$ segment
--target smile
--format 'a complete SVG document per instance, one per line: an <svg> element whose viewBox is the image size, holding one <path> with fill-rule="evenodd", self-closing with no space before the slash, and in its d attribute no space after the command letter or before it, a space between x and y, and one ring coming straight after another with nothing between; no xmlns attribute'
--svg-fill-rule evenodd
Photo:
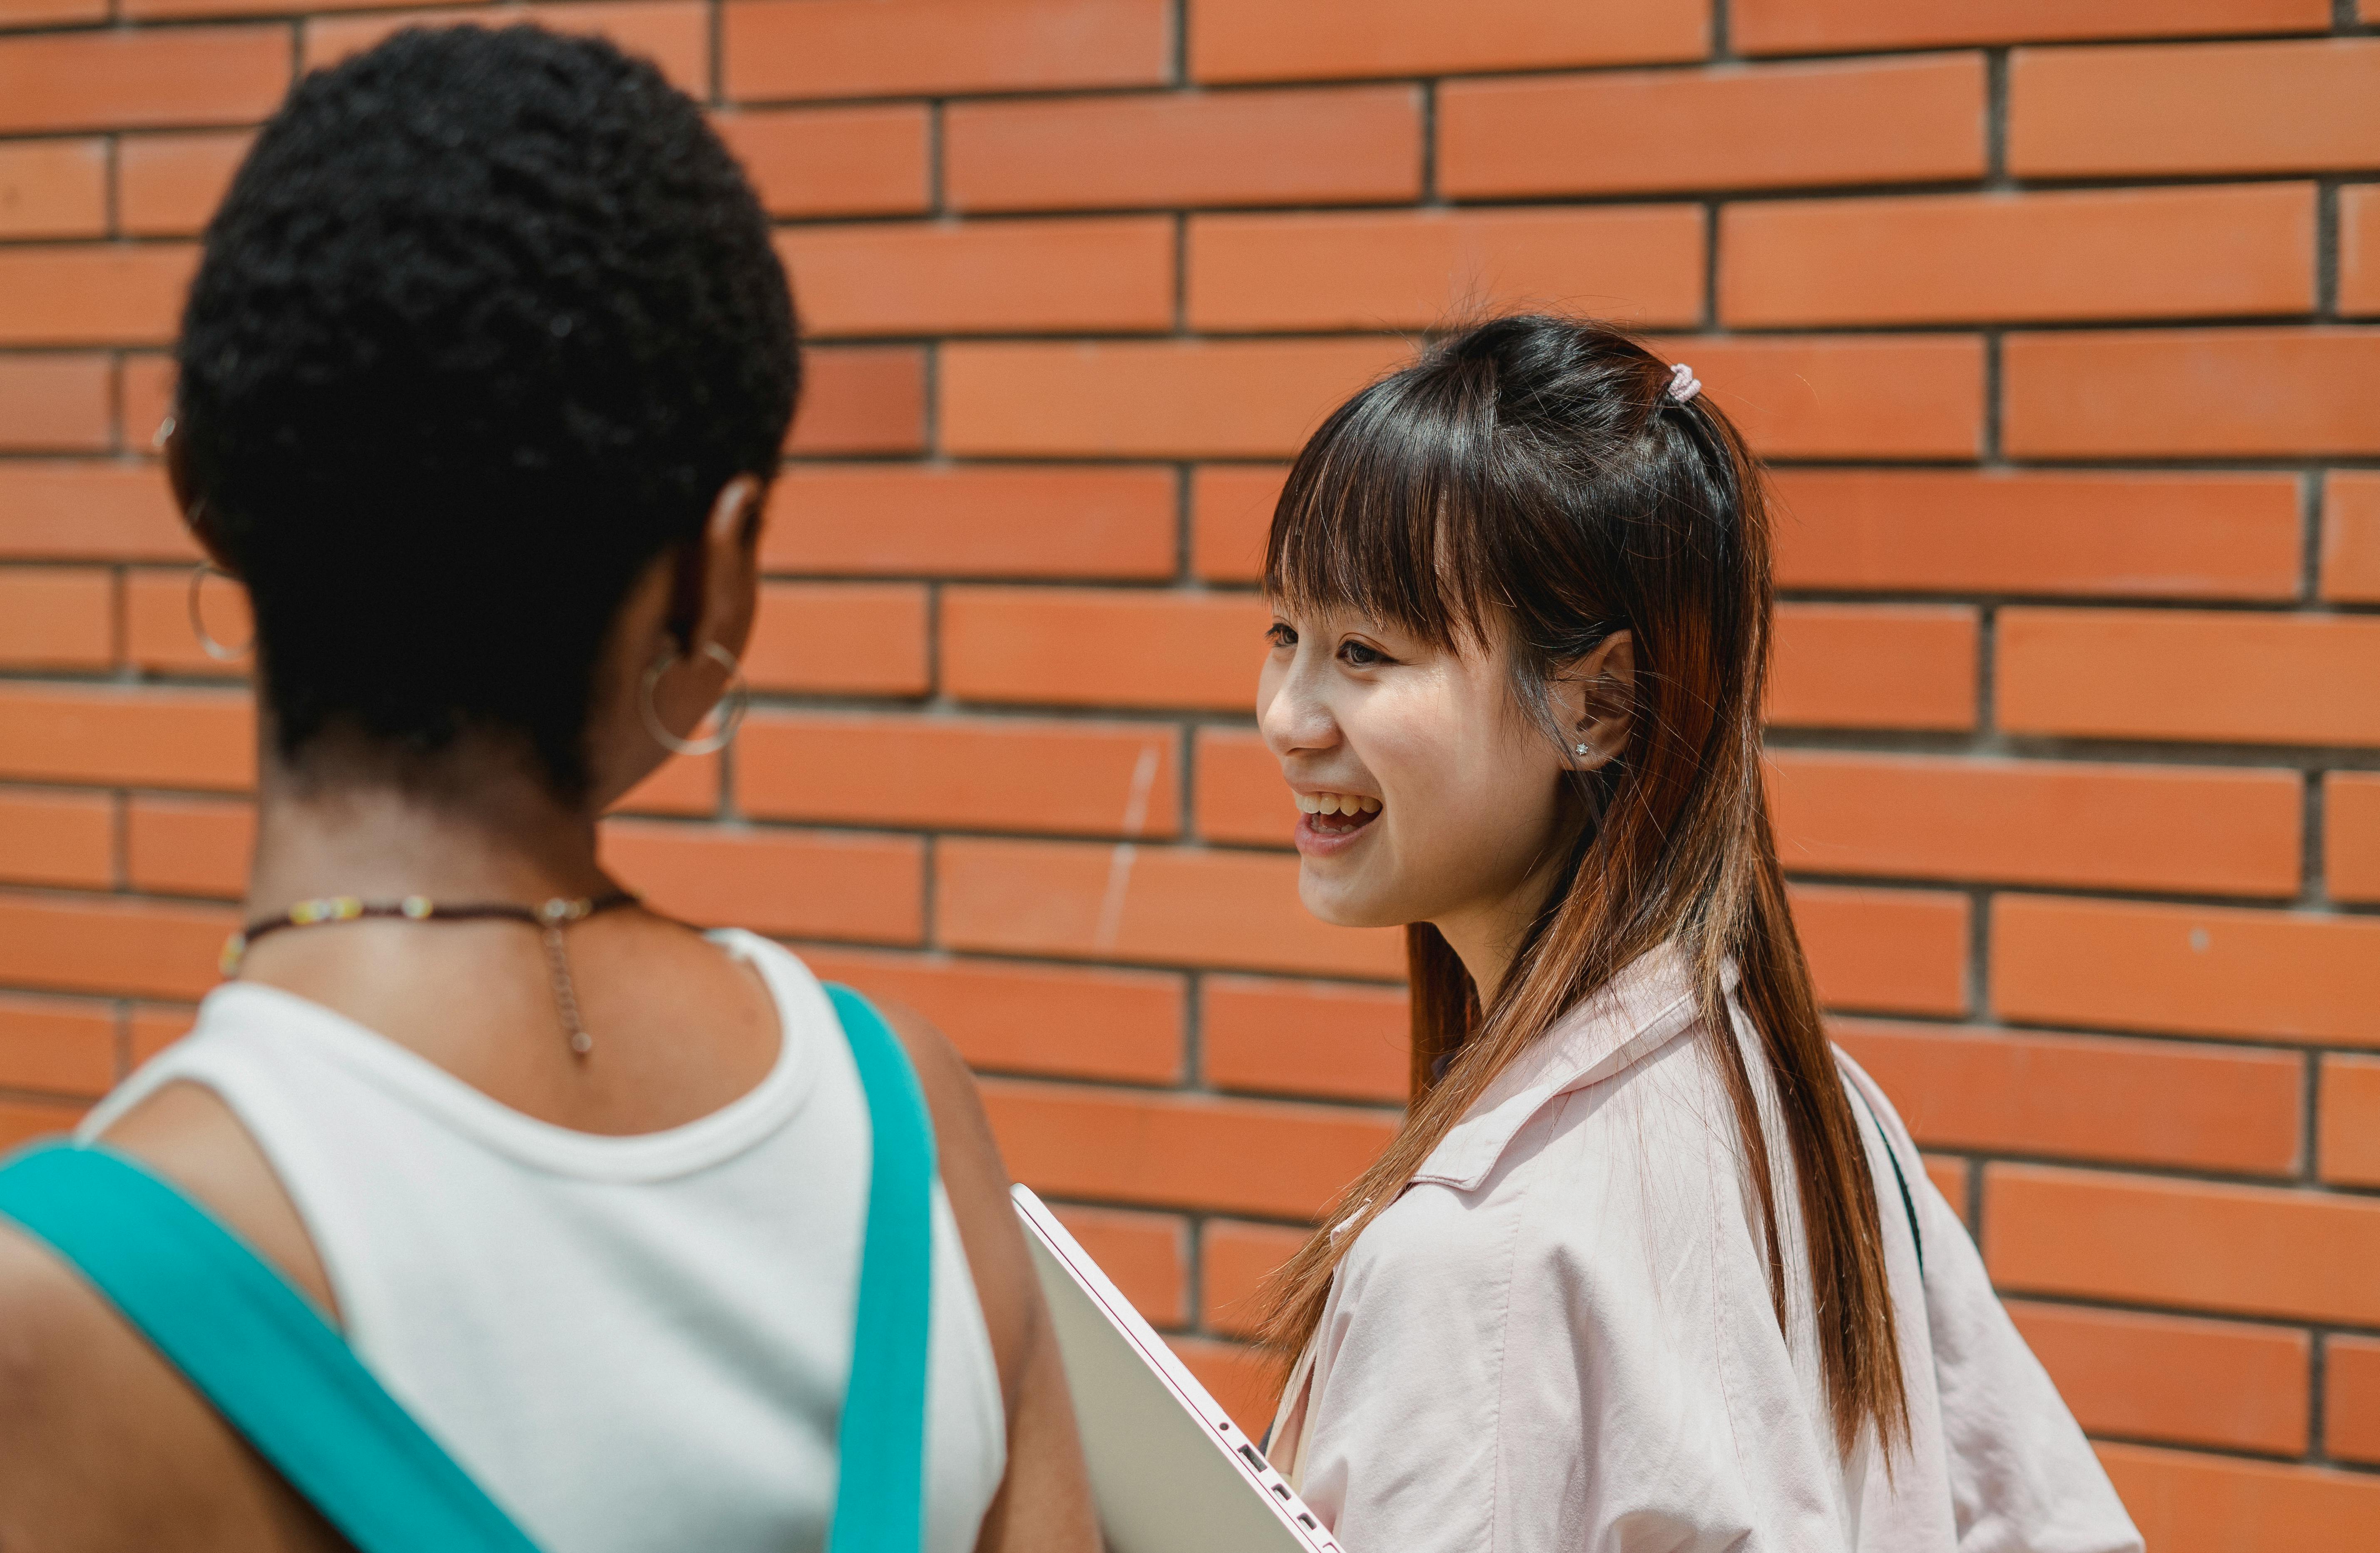
<svg viewBox="0 0 2380 1553"><path fill-rule="evenodd" d="M1363 795L1328 793L1294 794L1302 816L1295 838L1300 850L1309 854L1329 854L1347 843L1376 819L1382 810L1382 800Z"/></svg>

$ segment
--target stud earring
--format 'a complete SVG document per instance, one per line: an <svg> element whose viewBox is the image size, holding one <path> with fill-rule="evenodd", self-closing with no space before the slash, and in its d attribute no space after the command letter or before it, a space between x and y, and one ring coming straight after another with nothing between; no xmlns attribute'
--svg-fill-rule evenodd
<svg viewBox="0 0 2380 1553"><path fill-rule="evenodd" d="M1574 752L1577 756L1584 757L1589 753L1589 746L1585 743L1579 743L1574 746Z"/></svg>

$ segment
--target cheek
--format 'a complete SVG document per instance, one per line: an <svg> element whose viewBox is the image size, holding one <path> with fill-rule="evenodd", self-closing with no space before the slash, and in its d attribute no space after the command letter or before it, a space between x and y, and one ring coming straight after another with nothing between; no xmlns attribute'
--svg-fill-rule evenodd
<svg viewBox="0 0 2380 1553"><path fill-rule="evenodd" d="M1538 734L1503 718L1474 720L1422 719L1383 723L1366 759L1381 786L1392 845L1388 850L1405 890L1454 903L1517 887L1547 846L1559 821L1560 763ZM1415 900L1415 920L1433 906Z"/></svg>

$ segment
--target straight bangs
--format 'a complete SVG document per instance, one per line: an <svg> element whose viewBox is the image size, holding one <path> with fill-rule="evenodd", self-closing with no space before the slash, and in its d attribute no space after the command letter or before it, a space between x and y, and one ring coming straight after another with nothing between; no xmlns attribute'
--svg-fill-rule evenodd
<svg viewBox="0 0 2380 1553"><path fill-rule="evenodd" d="M1309 440L1292 468L1271 521L1262 586L1269 600L1296 613L1342 610L1402 629L1434 646L1451 650L1488 640L1495 610L1511 602L1488 594L1489 580L1502 574L1492 516L1499 510L1490 424L1478 411L1484 396L1450 382L1443 368L1426 377L1410 368L1370 386L1335 411Z"/></svg>

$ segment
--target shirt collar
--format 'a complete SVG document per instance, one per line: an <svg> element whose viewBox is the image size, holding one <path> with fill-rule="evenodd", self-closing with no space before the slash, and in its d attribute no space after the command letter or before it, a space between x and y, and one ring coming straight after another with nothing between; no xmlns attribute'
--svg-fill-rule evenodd
<svg viewBox="0 0 2380 1553"><path fill-rule="evenodd" d="M1617 1075L1663 1047L1694 1024L1700 1014L1693 967L1675 944L1664 944L1642 955L1559 1020L1499 1074L1441 1140L1412 1178L1468 1192L1481 1185L1521 1127L1553 1098ZM1731 961L1722 971L1722 989L1731 994L1740 977Z"/></svg>

